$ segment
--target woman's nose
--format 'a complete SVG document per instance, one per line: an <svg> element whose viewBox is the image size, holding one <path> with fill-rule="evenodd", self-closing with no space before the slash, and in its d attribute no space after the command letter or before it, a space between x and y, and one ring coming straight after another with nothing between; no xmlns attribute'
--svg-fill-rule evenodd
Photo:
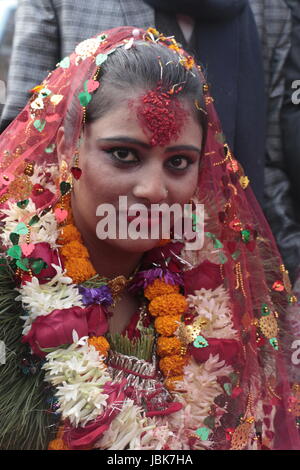
<svg viewBox="0 0 300 470"><path fill-rule="evenodd" d="M136 199L143 199L153 204L165 201L168 195L168 191L167 186L165 179L162 174L162 170L158 171L152 171L151 170L140 176L133 190L133 194Z"/></svg>

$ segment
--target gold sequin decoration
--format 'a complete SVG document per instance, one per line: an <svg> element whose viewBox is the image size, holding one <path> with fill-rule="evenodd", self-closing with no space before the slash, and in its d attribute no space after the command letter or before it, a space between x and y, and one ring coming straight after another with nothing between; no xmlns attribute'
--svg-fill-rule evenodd
<svg viewBox="0 0 300 470"><path fill-rule="evenodd" d="M249 436L251 432L253 427L253 423L252 419L250 419L245 422L241 424L237 427L233 433L231 441L231 445L230 450L242 450L247 445L249 438Z"/></svg>
<svg viewBox="0 0 300 470"><path fill-rule="evenodd" d="M6 202L9 198L10 197L6 194L5 194L1 196L0 199L0 204L2 204Z"/></svg>
<svg viewBox="0 0 300 470"><path fill-rule="evenodd" d="M243 276L240 262L238 262L235 266L235 270L236 282L235 289L241 289L243 296L246 297L246 294L244 284Z"/></svg>
<svg viewBox="0 0 300 470"><path fill-rule="evenodd" d="M282 273L283 279L283 283L286 290L288 294L291 294L292 290L292 286L290 281L288 271L286 270L284 265L282 265L281 264L280 269Z"/></svg>
<svg viewBox="0 0 300 470"><path fill-rule="evenodd" d="M239 178L239 182L242 188L243 189L245 190L248 186L250 182L249 178L246 176L242 176Z"/></svg>
<svg viewBox="0 0 300 470"><path fill-rule="evenodd" d="M204 318L202 317L198 317L192 324L188 325L181 323L178 330L178 335L181 342L185 345L187 345L193 342L199 335L205 325L207 325L208 321Z"/></svg>
<svg viewBox="0 0 300 470"><path fill-rule="evenodd" d="M24 170L24 174L30 177L33 176L34 172L34 168L35 162L31 162L27 164Z"/></svg>
<svg viewBox="0 0 300 470"><path fill-rule="evenodd" d="M278 333L278 327L276 319L273 313L270 314L266 316L262 316L259 320L259 326L264 336L269 339L272 338L276 337Z"/></svg>
<svg viewBox="0 0 300 470"><path fill-rule="evenodd" d="M8 191L9 195L13 197L18 200L23 200L27 198L30 194L32 190L32 184L28 177L25 174L24 176L20 176L16 178L10 183Z"/></svg>

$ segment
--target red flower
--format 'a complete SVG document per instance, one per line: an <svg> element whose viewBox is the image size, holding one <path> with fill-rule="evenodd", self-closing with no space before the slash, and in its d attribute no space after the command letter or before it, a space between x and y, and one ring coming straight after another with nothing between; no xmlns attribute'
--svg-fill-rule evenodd
<svg viewBox="0 0 300 470"><path fill-rule="evenodd" d="M60 265L58 255L56 251L52 249L48 242L42 242L36 244L34 249L30 255L30 258L34 258L36 259L41 258L47 264L47 268L41 270L40 274L34 274L34 276L38 278L41 284L46 282L52 278L56 275L56 270L50 264Z"/></svg>
<svg viewBox="0 0 300 470"><path fill-rule="evenodd" d="M206 338L209 345L206 347L201 348L197 348L192 345L189 346L189 350L192 355L196 361L201 363L207 361L210 355L219 355L220 360L225 360L226 363L231 365L238 362L240 356L241 348L239 343L235 340L224 339Z"/></svg>
<svg viewBox="0 0 300 470"><path fill-rule="evenodd" d="M100 336L106 333L108 326L105 310L99 305L92 305L84 309L80 307L74 307L67 309L60 310L56 309L47 316L40 316L34 321L28 334L22 338L22 342L29 344L34 354L43 357L48 353L39 349L54 348L66 344L73 344L72 332L75 330L80 338L84 336Z"/></svg>

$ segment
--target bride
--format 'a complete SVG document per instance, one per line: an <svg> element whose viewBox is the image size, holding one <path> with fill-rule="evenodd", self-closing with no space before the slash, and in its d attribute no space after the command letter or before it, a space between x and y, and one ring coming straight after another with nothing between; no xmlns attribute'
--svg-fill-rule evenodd
<svg viewBox="0 0 300 470"><path fill-rule="evenodd" d="M286 364L290 358L281 341L285 330L284 315L288 305L294 302L287 272L282 264L271 233L249 186L249 180L232 154L222 133L203 72L172 38L166 38L153 29L147 31L126 27L111 30L80 43L69 57L65 57L41 84L33 89L31 100L0 138L1 271L0 339L6 343L7 361L0 368L0 387L1 417L0 446L4 449L216 449L299 449L297 422L300 392L298 384L289 384ZM186 207L194 231L178 233L186 218ZM169 214L171 222L169 230L165 230L164 221ZM164 207L162 214L153 213L153 206ZM199 207L204 209L204 223L200 223ZM191 240L202 236L200 245L192 245ZM171 211L176 204L177 216Z"/></svg>

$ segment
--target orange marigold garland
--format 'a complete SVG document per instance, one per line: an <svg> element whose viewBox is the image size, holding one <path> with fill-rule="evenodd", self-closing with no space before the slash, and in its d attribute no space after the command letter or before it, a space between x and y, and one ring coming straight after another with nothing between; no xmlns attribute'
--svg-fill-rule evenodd
<svg viewBox="0 0 300 470"><path fill-rule="evenodd" d="M81 284L97 274L92 264L89 259L89 254L82 240L81 234L73 223L72 211L71 210L70 201L68 201L67 206L68 216L66 225L62 225L58 239L58 243L60 244L59 251L64 263L64 268L65 266L67 276L71 277L75 284ZM64 202L65 206L66 202Z"/></svg>
<svg viewBox="0 0 300 470"><path fill-rule="evenodd" d="M181 315L177 315L171 316L167 315L162 317L157 317L154 322L154 325L156 330L159 334L167 337L170 336L174 335L175 332L179 326L179 325L181 321Z"/></svg>
<svg viewBox="0 0 300 470"><path fill-rule="evenodd" d="M95 347L96 350L102 355L106 357L108 356L108 351L110 347L109 343L105 337L101 336L97 337L95 336L88 338L88 344Z"/></svg>
<svg viewBox="0 0 300 470"><path fill-rule="evenodd" d="M152 316L176 315L185 313L188 307L187 301L183 295L174 293L176 294L170 294L160 295L156 297L150 302L149 307L149 311Z"/></svg>
<svg viewBox="0 0 300 470"><path fill-rule="evenodd" d="M159 363L160 368L165 377L168 379L175 376L182 376L184 367L187 362L188 357L185 349L179 338L175 337L174 334L180 324L181 316L188 310L188 305L185 297L179 293L179 286L174 286L169 284L163 279L154 281L145 288L145 296L151 300L149 307L149 311L152 316L157 317L155 320L155 325L157 332L161 334L157 343L157 354L162 358ZM168 388L172 389L172 384L169 380L164 383Z"/></svg>
<svg viewBox="0 0 300 470"><path fill-rule="evenodd" d="M179 287L178 285L174 285L168 284L163 281L160 279L156 279L153 283L149 285L145 288L144 293L145 297L150 300L154 299L156 297L167 294L179 293Z"/></svg>

